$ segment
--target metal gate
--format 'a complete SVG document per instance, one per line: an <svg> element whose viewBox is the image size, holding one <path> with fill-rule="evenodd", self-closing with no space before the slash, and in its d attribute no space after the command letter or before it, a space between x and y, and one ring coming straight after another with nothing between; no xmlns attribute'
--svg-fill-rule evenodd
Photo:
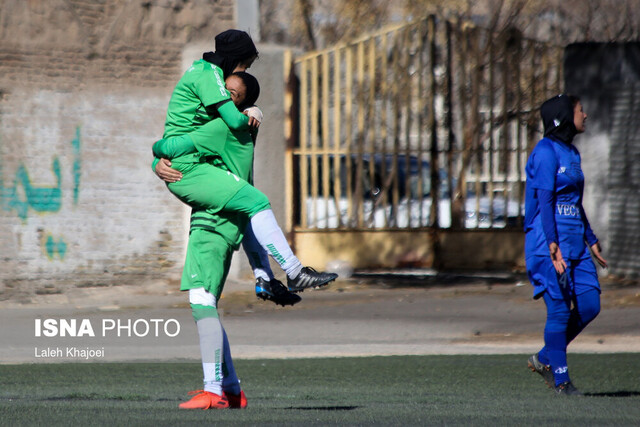
<svg viewBox="0 0 640 427"><path fill-rule="evenodd" d="M520 227L522 222L525 174L524 169L528 150L539 139L541 129L538 107L544 100L562 90L562 48L526 39L514 30L495 33L466 22L449 22L430 16L417 21L388 28L342 45L300 56L292 60L288 75L290 123L289 157L287 163L289 229L295 232L314 231L358 231L504 229Z"/></svg>

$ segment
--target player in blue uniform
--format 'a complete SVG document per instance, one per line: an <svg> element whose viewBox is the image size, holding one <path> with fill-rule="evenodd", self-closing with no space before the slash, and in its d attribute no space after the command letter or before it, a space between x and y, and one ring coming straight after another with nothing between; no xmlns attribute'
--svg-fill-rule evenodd
<svg viewBox="0 0 640 427"><path fill-rule="evenodd" d="M534 289L533 293L534 299L543 298L547 308L547 317L544 332L544 347L529 358L528 365L531 370L540 374L548 385L558 394L581 395L570 380L567 364L567 346L600 312L600 289L596 268L592 260L590 250L598 263L606 269L607 263L601 255L600 245L590 226L582 204L584 183L580 154L572 142L575 135L584 132L587 117L578 98L562 94L546 101L541 105L541 114L544 126L544 136L532 151L526 166L525 225L525 252L527 273Z"/></svg>

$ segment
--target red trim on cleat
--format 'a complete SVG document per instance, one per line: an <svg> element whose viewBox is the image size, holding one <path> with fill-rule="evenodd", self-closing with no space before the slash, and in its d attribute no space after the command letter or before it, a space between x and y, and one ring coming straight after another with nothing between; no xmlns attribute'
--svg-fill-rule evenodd
<svg viewBox="0 0 640 427"><path fill-rule="evenodd" d="M248 403L245 394L242 390L241 393L237 395L231 394L232 393L223 392L223 397L227 398L230 408L239 409L245 409Z"/></svg>

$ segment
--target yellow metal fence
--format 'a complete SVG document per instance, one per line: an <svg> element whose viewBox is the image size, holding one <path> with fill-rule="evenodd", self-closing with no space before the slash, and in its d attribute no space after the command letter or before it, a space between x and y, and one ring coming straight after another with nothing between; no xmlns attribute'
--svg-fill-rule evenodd
<svg viewBox="0 0 640 427"><path fill-rule="evenodd" d="M497 33L466 23L443 22L431 16L411 23L394 26L345 44L295 58L286 75L288 86L290 156L287 161L290 227L300 230L322 229L379 230L426 228L506 228L521 226L524 188L524 167L528 151L540 136L538 108L542 101L562 90L562 48L522 38L516 30Z"/></svg>

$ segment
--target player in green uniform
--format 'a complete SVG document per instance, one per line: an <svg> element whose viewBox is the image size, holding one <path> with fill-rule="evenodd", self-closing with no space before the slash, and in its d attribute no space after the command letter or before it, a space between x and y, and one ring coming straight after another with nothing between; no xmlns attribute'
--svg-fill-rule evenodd
<svg viewBox="0 0 640 427"><path fill-rule="evenodd" d="M258 124L255 118L249 118L232 105L230 95L226 89L223 78L235 70L244 70L251 65L257 56L257 50L247 33L235 30L228 30L216 36L216 52L208 52L203 55L203 59L195 61L176 85L170 101L166 119L164 137L171 139L195 130L217 117L221 118L231 130L247 130L249 124ZM256 286L257 296L263 299L270 299L278 304L294 304L301 299L292 295L282 283L275 279L268 267L268 257L259 251L259 246L253 238L252 252L247 252L257 279ZM152 168L160 177L168 182L176 181L181 175L178 171L170 168L171 163L166 159L155 158ZM244 151L240 157L242 159L253 158L252 146L244 145ZM181 157L176 160L184 165L194 162L194 158ZM193 146L181 153L173 153L174 157L195 151ZM252 102L245 105L251 111ZM213 126L221 126L220 119ZM225 159L230 165L234 160ZM267 261L256 264L260 259ZM248 235L254 236L250 229ZM248 245L244 243L245 251Z"/></svg>
<svg viewBox="0 0 640 427"><path fill-rule="evenodd" d="M190 400L179 406L184 409L201 409L235 407L239 408L246 407L246 398L240 387L231 358L227 336L218 318L217 305L228 270L232 254L239 244L248 216L230 212L218 212L194 210L181 289L189 291L193 314L199 333L205 384L204 390L198 393ZM229 177L251 179L251 163L253 156L253 142L246 132L232 131L227 127L212 123L207 123L194 131L194 136L201 136L204 140L219 141L216 147L204 153L183 155L177 159L177 163L182 162L185 171L191 168L202 169L201 165L215 166ZM208 136L206 131L212 131Z"/></svg>
<svg viewBox="0 0 640 427"><path fill-rule="evenodd" d="M205 171L221 174L223 179L231 177L232 185L244 181L252 183L252 169L255 135L248 132L232 131L217 119L190 134L158 142L172 142L167 144L155 143L154 154L158 157L173 159L173 167L189 176L202 170L202 162L215 167L206 166ZM246 234L242 242L257 280L256 292L262 299L269 299L280 305L292 305L300 301L300 297L288 291L280 281L275 278L270 268L267 253L258 243L251 228L242 226L248 222L246 216L232 213L220 216L217 209L206 209L194 206L191 224L201 228L211 229L224 227L225 233L218 232L227 236L228 243L236 247L242 231ZM226 84L240 111L254 104L259 94L259 84L253 76L244 72L237 72L226 78ZM204 141L218 141L214 151L208 150L206 154L200 153L182 154L193 152L195 148L190 135L196 134ZM169 186L178 186L187 180L169 184ZM228 222L228 218L235 218L232 222Z"/></svg>
<svg viewBox="0 0 640 427"><path fill-rule="evenodd" d="M169 189L184 202L197 209L213 213L224 211L240 214L248 218L257 241L287 274L287 283L290 291L299 292L307 288L323 286L337 278L335 274L316 271L309 267L303 267L291 250L272 212L268 198L241 176L221 167L209 158L217 156L222 149L232 153L231 158L248 158L248 143L233 144L234 132L245 130L244 122L234 120L227 107L230 103L230 94L220 83L220 68L225 75L225 69L236 70L247 67L257 55L254 44L246 33L235 30L228 30L216 37L216 52L203 55L205 65L198 61L186 72L174 92L167 115L167 125L170 129L165 131L165 138L155 145L169 144L189 138L199 153L187 155L188 163L182 163L182 157L172 160L172 165L182 173L182 179L168 183ZM197 94L197 103L185 94L205 89L213 91L213 85L200 83L206 77L197 77L212 74L218 84L216 95ZM177 135L179 126L194 130L187 134ZM223 132L225 125L229 128L226 139L213 137ZM158 170L159 163L155 162L154 167L160 177L168 181ZM218 100L224 90L228 98ZM192 161L195 156L200 156L198 162ZM218 116L223 120L214 120Z"/></svg>
<svg viewBox="0 0 640 427"><path fill-rule="evenodd" d="M239 215L224 212L216 213L193 210L185 264L181 284L181 290L188 291L193 315L199 334L205 389L190 393L194 395L190 400L179 405L180 409L206 409L245 408L248 400L241 388L232 360L228 338L219 318L217 307L229 269L231 259L242 238L241 230L245 229L246 219ZM241 109L243 100L252 105L258 97L259 87L255 78L246 73L235 73L227 78L227 84L235 96L234 101ZM253 156L253 144L249 141L248 148L249 156L234 157L222 147L216 157L212 156L210 161L216 161L222 169L227 167L222 160L226 159L235 173L250 179ZM181 161L188 169L189 161L198 163L199 155L188 155ZM223 127L224 135L211 135L217 138L226 138L229 128ZM234 132L242 140L246 139L248 132Z"/></svg>

